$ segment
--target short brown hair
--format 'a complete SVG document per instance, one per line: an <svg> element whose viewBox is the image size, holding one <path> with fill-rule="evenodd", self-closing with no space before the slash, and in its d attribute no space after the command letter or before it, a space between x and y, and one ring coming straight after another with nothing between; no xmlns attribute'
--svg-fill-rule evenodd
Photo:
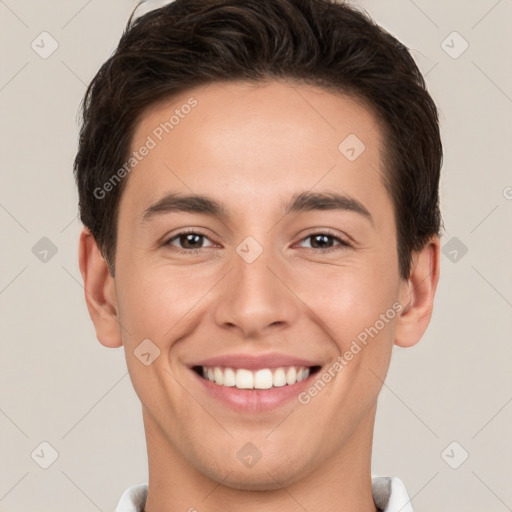
<svg viewBox="0 0 512 512"><path fill-rule="evenodd" d="M274 79L292 80L351 95L370 106L380 122L385 141L385 184L393 201L396 224L400 274L403 279L409 277L412 254L422 248L431 236L439 234L441 220L438 193L442 153L437 109L428 91L423 77L407 48L364 13L346 3L333 0L177 0L134 19L132 13L116 50L102 66L87 88L82 104L82 123L74 170L79 192L80 219L91 231L113 275L116 246L118 207L126 179L101 199L96 192L126 160L137 121L147 108L158 101L202 84L224 81L248 81L256 83Z"/></svg>

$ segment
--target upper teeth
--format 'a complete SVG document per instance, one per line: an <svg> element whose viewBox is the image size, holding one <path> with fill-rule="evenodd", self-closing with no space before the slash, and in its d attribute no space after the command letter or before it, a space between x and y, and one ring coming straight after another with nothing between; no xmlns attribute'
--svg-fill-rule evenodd
<svg viewBox="0 0 512 512"><path fill-rule="evenodd" d="M272 387L280 387L286 385L291 385L306 379L309 375L310 369L306 367L282 367L271 369L267 368L258 370L254 372L246 369L239 369L216 367L202 367L203 377L217 384L230 387L235 386L240 389L268 389Z"/></svg>

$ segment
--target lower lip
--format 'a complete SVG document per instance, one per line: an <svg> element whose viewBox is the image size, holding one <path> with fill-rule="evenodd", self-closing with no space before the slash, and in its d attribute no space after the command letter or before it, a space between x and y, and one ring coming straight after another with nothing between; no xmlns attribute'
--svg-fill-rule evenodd
<svg viewBox="0 0 512 512"><path fill-rule="evenodd" d="M288 385L266 389L239 389L235 387L222 386L203 378L193 370L191 370L195 377L209 394L214 398L237 412L252 413L258 413L270 411L280 407L297 397L302 392L310 385L310 381L318 372L311 374L305 379L292 385Z"/></svg>

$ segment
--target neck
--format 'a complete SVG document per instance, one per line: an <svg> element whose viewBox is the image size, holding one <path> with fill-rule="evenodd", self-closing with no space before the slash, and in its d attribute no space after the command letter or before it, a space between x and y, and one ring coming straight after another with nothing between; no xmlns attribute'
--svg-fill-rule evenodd
<svg viewBox="0 0 512 512"><path fill-rule="evenodd" d="M180 447L173 444L145 410L143 415L147 442L149 474L148 493L144 512L165 512L219 510L226 512L239 512L241 502L245 512L264 512L268 511L293 512L377 512L373 499L371 483L371 453L375 410L374 406L351 436L336 453L312 467L299 468L298 473L287 472L282 469L266 468L267 480L265 487L254 490L236 486L236 479L232 473L216 467L201 471L190 462L197 454L188 457L180 451ZM281 475L288 475L286 481ZM274 478L278 472L280 479Z"/></svg>

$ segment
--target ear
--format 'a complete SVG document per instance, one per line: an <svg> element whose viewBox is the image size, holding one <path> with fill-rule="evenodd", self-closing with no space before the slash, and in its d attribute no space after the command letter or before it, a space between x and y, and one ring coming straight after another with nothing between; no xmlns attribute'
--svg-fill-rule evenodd
<svg viewBox="0 0 512 512"><path fill-rule="evenodd" d="M114 348L122 346L122 340L118 318L114 279L110 274L107 264L100 252L96 242L89 229L84 227L81 233L79 241L79 266L84 284L86 305L95 328L97 339L106 347Z"/></svg>
<svg viewBox="0 0 512 512"><path fill-rule="evenodd" d="M430 321L432 314L434 297L439 279L440 267L440 237L434 236L425 246L422 250L414 254L409 278L402 281L400 288L400 302L404 307L395 325L395 344L401 347L410 347L416 344L422 337Z"/></svg>

